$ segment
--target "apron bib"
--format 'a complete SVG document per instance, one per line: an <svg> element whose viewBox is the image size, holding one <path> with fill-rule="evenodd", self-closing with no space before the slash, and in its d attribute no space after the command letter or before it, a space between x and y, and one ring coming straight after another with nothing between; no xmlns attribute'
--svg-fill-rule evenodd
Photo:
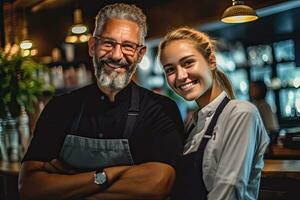
<svg viewBox="0 0 300 200"><path fill-rule="evenodd" d="M219 116L228 102L230 101L226 96L217 108L215 113L198 147L197 151L181 156L177 164L176 169L176 179L175 183L171 197L172 200L206 200L208 192L204 183L203 178L203 174L202 165L205 148L209 140L212 136L215 125ZM193 124L187 132L187 136L193 128Z"/></svg>
<svg viewBox="0 0 300 200"><path fill-rule="evenodd" d="M139 92L137 86L134 84L132 84L131 97L131 105L128 110L128 114L123 135L123 139L97 139L84 137L75 135L77 132L79 125L85 106L85 101L82 103L80 111L73 121L70 133L66 135L62 148L60 152L59 159L66 163L75 169L82 171L87 171L100 169L112 166L133 165L134 163L130 150L129 139L132 133L135 122L139 114Z"/></svg>

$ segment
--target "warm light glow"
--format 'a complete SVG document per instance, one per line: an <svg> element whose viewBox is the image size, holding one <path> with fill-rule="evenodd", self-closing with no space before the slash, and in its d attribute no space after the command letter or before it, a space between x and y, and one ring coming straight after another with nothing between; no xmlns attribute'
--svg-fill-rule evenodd
<svg viewBox="0 0 300 200"><path fill-rule="evenodd" d="M28 49L32 48L33 45L31 40L23 40L20 44L20 48L23 49Z"/></svg>
<svg viewBox="0 0 300 200"><path fill-rule="evenodd" d="M75 35L70 35L66 37L65 42L70 43L76 43L78 39L79 38Z"/></svg>
<svg viewBox="0 0 300 200"><path fill-rule="evenodd" d="M222 16L221 21L227 23L241 23L253 21L257 19L258 19L258 17L255 10L252 8L246 5L245 4L242 0L233 0L232 2L232 6L228 7L224 12Z"/></svg>
<svg viewBox="0 0 300 200"><path fill-rule="evenodd" d="M32 49L30 52L31 56L36 56L38 54L38 50L36 49Z"/></svg>
<svg viewBox="0 0 300 200"><path fill-rule="evenodd" d="M18 52L20 48L19 49L19 45L15 44L13 44L10 50L10 54L13 55L17 54L17 52Z"/></svg>
<svg viewBox="0 0 300 200"><path fill-rule="evenodd" d="M24 58L25 57L30 55L30 50L26 49L28 50L24 50L23 53Z"/></svg>
<svg viewBox="0 0 300 200"><path fill-rule="evenodd" d="M259 18L257 16L249 15L244 15L242 16L234 16L223 18L221 20L222 22L229 23L241 23L253 21Z"/></svg>
<svg viewBox="0 0 300 200"><path fill-rule="evenodd" d="M83 43L88 41L91 36L91 35L88 31L88 27L84 24L83 23L82 17L82 13L81 9L75 9L74 12L74 23L69 30L67 37L65 38L65 42L68 43Z"/></svg>
<svg viewBox="0 0 300 200"><path fill-rule="evenodd" d="M91 35L92 34L81 34L77 35L69 35L65 38L65 42L68 43L82 43L86 42L90 39Z"/></svg>
<svg viewBox="0 0 300 200"><path fill-rule="evenodd" d="M82 34L84 35L80 35L79 38L80 42L87 42L89 40L90 36L91 35Z"/></svg>
<svg viewBox="0 0 300 200"><path fill-rule="evenodd" d="M4 51L5 54L8 54L10 52L11 48L11 44L9 43L8 42L5 46Z"/></svg>
<svg viewBox="0 0 300 200"><path fill-rule="evenodd" d="M74 25L71 29L71 32L75 34L80 34L84 33L88 30L86 26L82 24L76 24L78 25Z"/></svg>

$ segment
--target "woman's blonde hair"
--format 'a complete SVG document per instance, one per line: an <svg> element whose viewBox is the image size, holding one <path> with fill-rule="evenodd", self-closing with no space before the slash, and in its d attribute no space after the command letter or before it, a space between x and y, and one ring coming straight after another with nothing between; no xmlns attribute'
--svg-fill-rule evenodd
<svg viewBox="0 0 300 200"><path fill-rule="evenodd" d="M161 53L166 46L171 42L177 40L188 40L195 44L196 49L199 51L210 65L214 66L215 70L213 70L213 74L217 82L220 86L228 95L230 99L234 99L235 97L233 88L230 81L226 75L221 71L217 69L216 64L216 59L215 52L216 54L215 45L215 41L211 39L208 35L204 33L188 27L182 27L169 32L161 41L159 47L159 58L161 55Z"/></svg>

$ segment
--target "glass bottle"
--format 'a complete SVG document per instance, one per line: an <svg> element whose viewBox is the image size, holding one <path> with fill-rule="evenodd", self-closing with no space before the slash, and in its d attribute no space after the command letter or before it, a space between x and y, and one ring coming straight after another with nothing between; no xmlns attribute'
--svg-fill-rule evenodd
<svg viewBox="0 0 300 200"><path fill-rule="evenodd" d="M18 131L16 127L16 123L17 123L16 119L12 118L10 112L8 111L6 112L5 125L5 133L7 137L7 146L9 158L10 161L15 162L19 160L19 138Z"/></svg>
<svg viewBox="0 0 300 200"><path fill-rule="evenodd" d="M26 111L24 106L21 106L21 112L19 118L18 128L20 136L21 150L20 154L21 153L23 155L27 149L29 141L30 135L29 121L29 117Z"/></svg>
<svg viewBox="0 0 300 200"><path fill-rule="evenodd" d="M6 136L5 132L3 128L4 124L2 119L0 117L0 159L6 161L8 161L8 158L6 144Z"/></svg>

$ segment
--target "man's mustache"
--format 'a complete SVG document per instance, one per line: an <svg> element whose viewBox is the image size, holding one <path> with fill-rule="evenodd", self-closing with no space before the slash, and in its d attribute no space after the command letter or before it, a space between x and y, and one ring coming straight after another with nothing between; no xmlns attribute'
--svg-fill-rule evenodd
<svg viewBox="0 0 300 200"><path fill-rule="evenodd" d="M118 61L111 59L98 59L98 63L100 63L100 66L103 66L103 64L111 64L117 66L126 68L128 71L130 66L127 62L123 61Z"/></svg>

